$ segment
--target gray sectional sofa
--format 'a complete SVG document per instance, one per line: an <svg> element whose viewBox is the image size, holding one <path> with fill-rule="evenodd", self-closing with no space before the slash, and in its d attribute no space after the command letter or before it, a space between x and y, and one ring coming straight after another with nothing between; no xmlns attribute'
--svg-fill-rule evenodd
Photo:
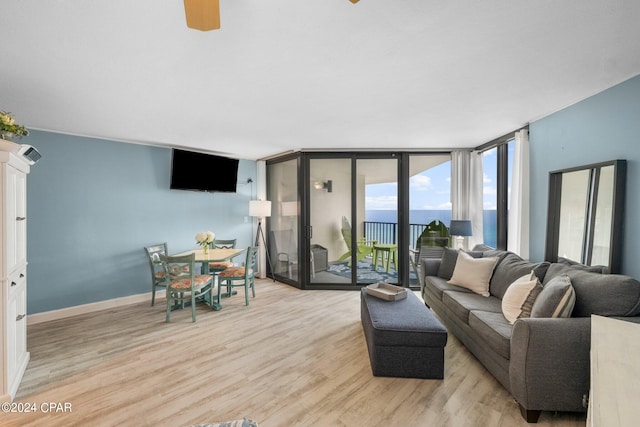
<svg viewBox="0 0 640 427"><path fill-rule="evenodd" d="M446 249L442 259L423 259L422 264L423 285L422 294L425 302L441 320L449 332L458 338L513 396L520 406L523 417L529 422L536 422L541 411L558 411L581 412L586 411L590 382L590 318L592 314L615 317L640 323L640 282L627 276L597 273L590 267L557 263L531 263L510 252L494 250L482 245L467 253L474 257L498 257L490 279L488 297L477 294L468 289L447 283L455 269L458 252L452 249ZM543 289L556 277L571 283L575 303L569 317L535 317L519 318L511 325L502 312L502 299L511 283L532 271L536 274Z"/></svg>

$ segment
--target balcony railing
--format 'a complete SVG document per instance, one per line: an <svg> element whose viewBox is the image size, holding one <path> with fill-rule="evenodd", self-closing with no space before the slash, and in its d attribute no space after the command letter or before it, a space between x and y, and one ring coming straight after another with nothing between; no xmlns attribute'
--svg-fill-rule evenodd
<svg viewBox="0 0 640 427"><path fill-rule="evenodd" d="M375 240L379 243L388 244L397 244L397 231L398 227L397 223L385 222L378 222L366 221L363 223L364 229L364 237L368 240ZM409 236L410 248L414 246L416 241L428 224L409 224Z"/></svg>

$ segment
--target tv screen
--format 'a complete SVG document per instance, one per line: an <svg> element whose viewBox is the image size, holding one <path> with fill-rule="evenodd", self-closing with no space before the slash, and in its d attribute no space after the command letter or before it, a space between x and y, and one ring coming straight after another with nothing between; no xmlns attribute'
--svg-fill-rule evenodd
<svg viewBox="0 0 640 427"><path fill-rule="evenodd" d="M237 175L239 160L225 157L176 149L173 149L172 162L171 181L170 188L172 189L213 192L236 192Z"/></svg>

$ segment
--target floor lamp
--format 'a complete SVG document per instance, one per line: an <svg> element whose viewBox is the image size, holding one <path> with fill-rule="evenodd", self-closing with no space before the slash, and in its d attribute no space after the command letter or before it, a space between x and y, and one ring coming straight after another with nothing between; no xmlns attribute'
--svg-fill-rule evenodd
<svg viewBox="0 0 640 427"><path fill-rule="evenodd" d="M268 263L272 273L272 277L275 283L275 276L273 272L273 268L271 262L268 247L267 247L262 224L263 219L271 216L271 201L255 200L257 201L250 201L249 208L249 216L258 218L258 226L255 238L254 246L259 247L260 239L261 237L264 247Z"/></svg>

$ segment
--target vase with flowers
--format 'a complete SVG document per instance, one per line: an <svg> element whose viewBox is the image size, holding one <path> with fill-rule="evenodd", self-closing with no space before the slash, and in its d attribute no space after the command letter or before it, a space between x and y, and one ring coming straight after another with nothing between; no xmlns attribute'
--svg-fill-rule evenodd
<svg viewBox="0 0 640 427"><path fill-rule="evenodd" d="M203 231L205 232L200 232L196 234L195 238L198 245L202 246L204 254L208 254L209 245L213 242L215 238L215 234L213 232L209 231Z"/></svg>
<svg viewBox="0 0 640 427"><path fill-rule="evenodd" d="M17 124L10 112L0 111L0 139L11 140L18 139L29 134L28 130L23 126Z"/></svg>

